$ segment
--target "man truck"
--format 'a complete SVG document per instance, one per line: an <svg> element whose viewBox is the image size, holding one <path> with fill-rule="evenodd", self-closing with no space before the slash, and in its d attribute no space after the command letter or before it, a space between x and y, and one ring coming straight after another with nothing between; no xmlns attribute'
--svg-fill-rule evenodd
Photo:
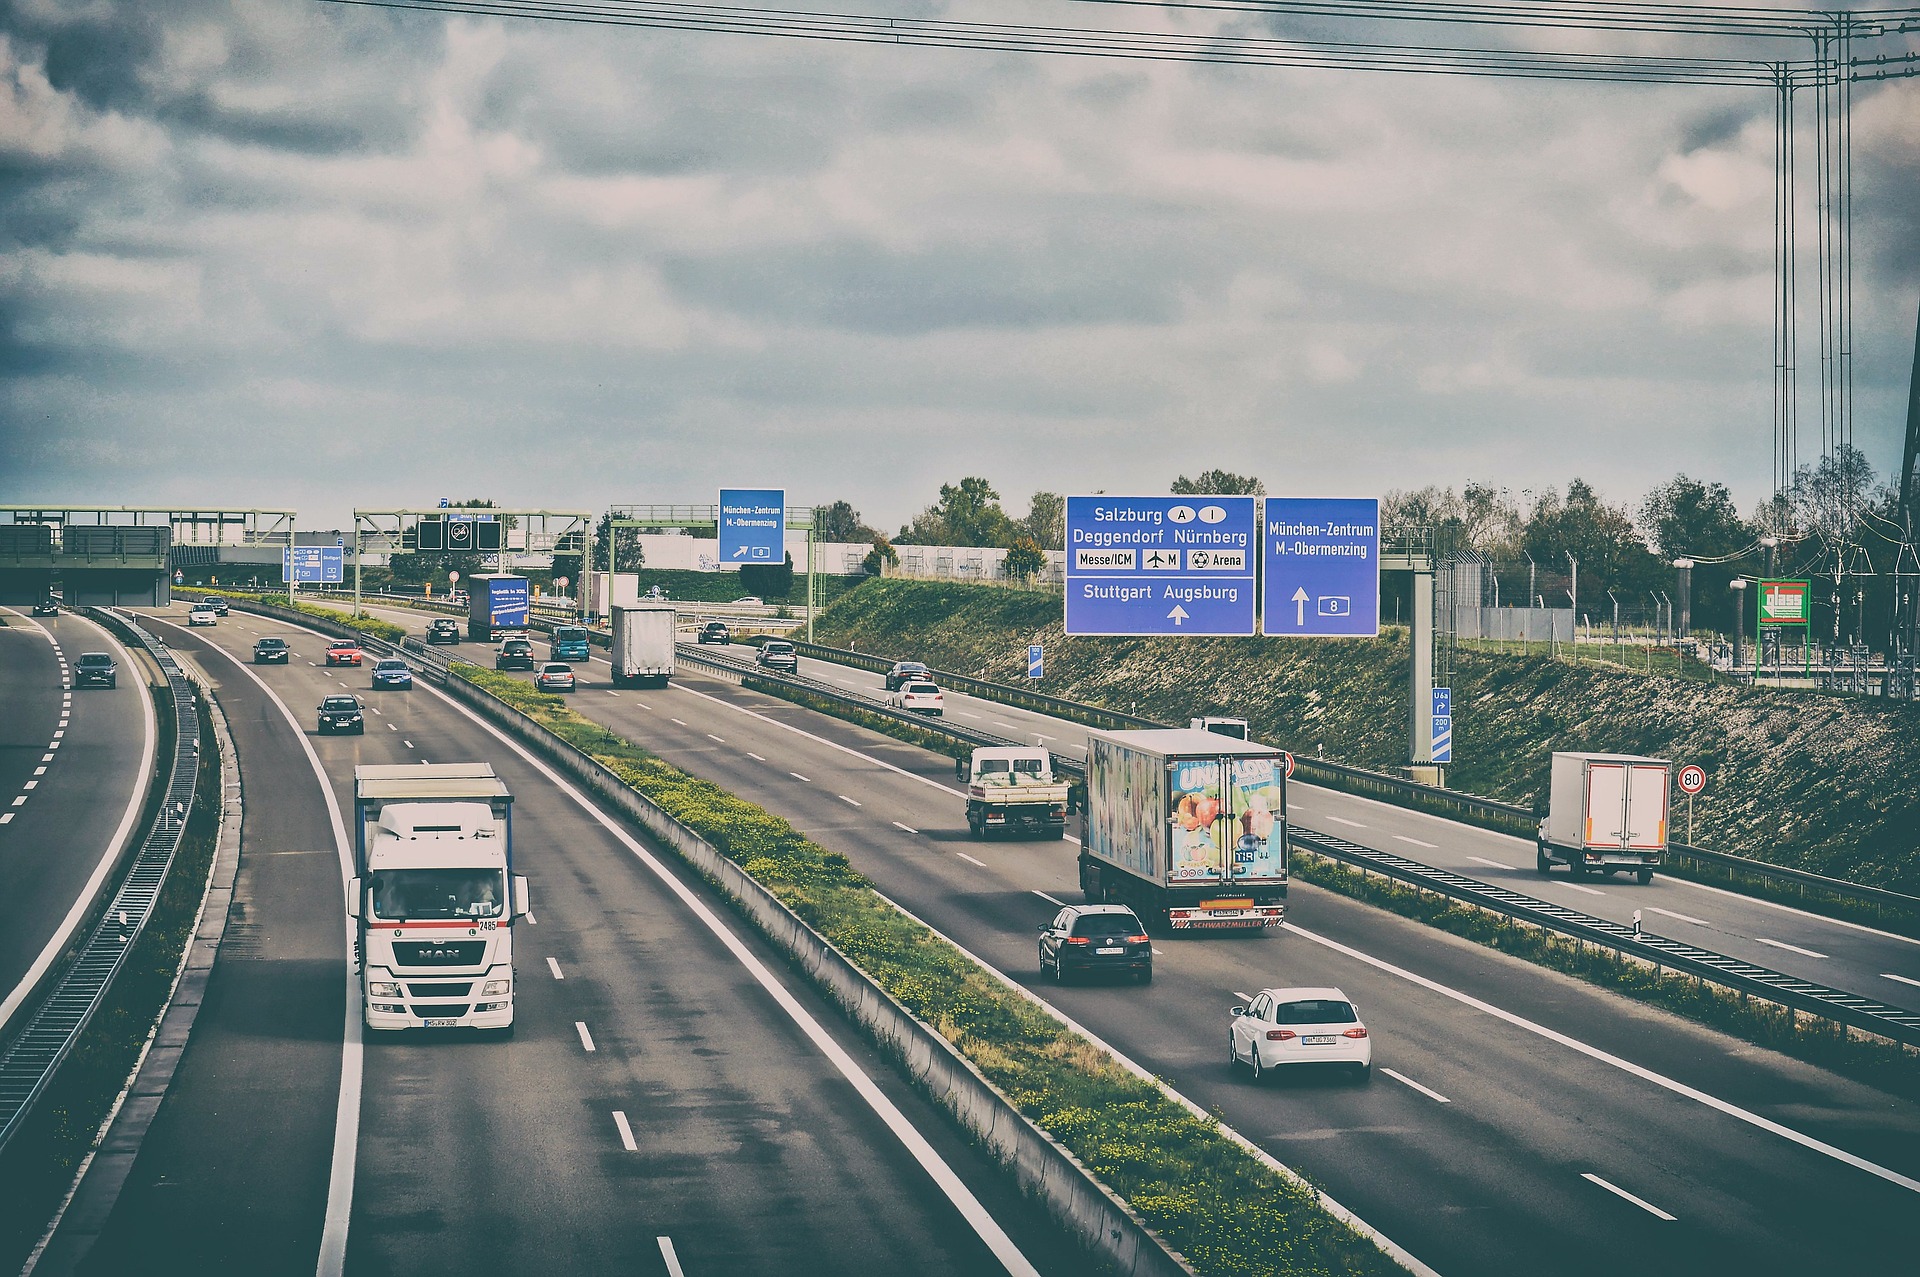
<svg viewBox="0 0 1920 1277"><path fill-rule="evenodd" d="M675 609L665 605L615 605L611 613L611 647L612 681L617 686L628 686L640 682L664 687L675 671L677 616Z"/></svg>
<svg viewBox="0 0 1920 1277"><path fill-rule="evenodd" d="M360 765L355 768L355 872L348 889L347 912L355 920L365 1023L369 1030L463 1027L511 1032L514 1020L513 922L530 911L527 879L513 873L512 796L487 763Z"/></svg>
<svg viewBox="0 0 1920 1277"><path fill-rule="evenodd" d="M1633 873L1641 885L1649 884L1667 849L1671 762L1663 759L1623 755L1556 752L1552 755L1547 814L1540 822L1537 837L1537 870L1546 875L1555 864L1566 864L1576 879L1597 873L1609 876L1622 871Z"/></svg>
<svg viewBox="0 0 1920 1277"><path fill-rule="evenodd" d="M1084 834L1079 860L1082 890L1090 901L1125 903L1150 924L1173 929L1253 929L1276 926L1285 920L1288 887L1285 754L1278 749L1199 728L1090 732Z"/></svg>
<svg viewBox="0 0 1920 1277"><path fill-rule="evenodd" d="M1003 747L973 749L970 760L956 760L957 777L967 780L966 817L974 838L1021 834L1059 839L1064 837L1069 796L1069 785L1054 778L1050 753L1040 748Z"/></svg>
<svg viewBox="0 0 1920 1277"><path fill-rule="evenodd" d="M511 574L485 573L467 577L469 610L468 631L470 641L495 643L510 633L524 633L529 627L529 586L526 577Z"/></svg>

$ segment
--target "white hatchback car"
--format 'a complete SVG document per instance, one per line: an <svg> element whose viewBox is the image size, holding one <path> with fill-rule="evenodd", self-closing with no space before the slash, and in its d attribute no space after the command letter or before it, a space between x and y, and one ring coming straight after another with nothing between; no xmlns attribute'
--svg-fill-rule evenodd
<svg viewBox="0 0 1920 1277"><path fill-rule="evenodd" d="M940 717L944 717L944 694L936 684L924 681L912 681L904 684L898 689L888 694L888 704L896 708Z"/></svg>
<svg viewBox="0 0 1920 1277"><path fill-rule="evenodd" d="M1248 1064L1257 1083L1271 1070L1283 1066L1309 1064L1343 1065L1364 1081L1371 1077L1371 1038L1351 1002L1341 990L1327 986L1263 989L1249 1004L1232 1008L1229 1068Z"/></svg>
<svg viewBox="0 0 1920 1277"><path fill-rule="evenodd" d="M192 627L217 625L217 615L210 606L200 605L194 605L188 613L188 625Z"/></svg>

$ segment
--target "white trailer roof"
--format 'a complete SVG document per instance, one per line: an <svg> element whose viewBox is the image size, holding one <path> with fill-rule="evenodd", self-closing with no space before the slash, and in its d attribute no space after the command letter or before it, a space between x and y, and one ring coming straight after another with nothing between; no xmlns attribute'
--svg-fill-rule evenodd
<svg viewBox="0 0 1920 1277"><path fill-rule="evenodd" d="M400 800L419 799L462 799L485 800L510 797L509 791L487 762L399 765L358 765L355 769L355 794L358 799Z"/></svg>
<svg viewBox="0 0 1920 1277"><path fill-rule="evenodd" d="M1557 751L1552 755L1556 759L1569 759L1596 762L1635 763L1670 765L1670 760L1655 757L1605 753L1589 753L1562 751Z"/></svg>
<svg viewBox="0 0 1920 1277"><path fill-rule="evenodd" d="M1188 728L1090 732L1090 734L1142 751L1171 755L1276 756L1283 752L1274 747L1253 741L1244 741L1205 730Z"/></svg>

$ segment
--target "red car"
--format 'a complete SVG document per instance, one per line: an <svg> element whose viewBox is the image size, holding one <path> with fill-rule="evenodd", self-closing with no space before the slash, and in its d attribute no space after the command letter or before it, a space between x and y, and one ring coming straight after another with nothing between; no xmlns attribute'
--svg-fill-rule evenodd
<svg viewBox="0 0 1920 1277"><path fill-rule="evenodd" d="M363 661L363 651L354 640L339 640L330 644L326 650L325 657L325 666L347 665L360 666Z"/></svg>

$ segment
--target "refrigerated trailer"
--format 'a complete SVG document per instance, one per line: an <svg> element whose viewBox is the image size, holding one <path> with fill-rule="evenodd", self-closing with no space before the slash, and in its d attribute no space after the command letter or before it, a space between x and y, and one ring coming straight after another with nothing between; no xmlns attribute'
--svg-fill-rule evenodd
<svg viewBox="0 0 1920 1277"><path fill-rule="evenodd" d="M487 763L364 765L355 767L355 874L348 887L347 912L355 920L365 1026L371 1030L459 1027L512 1031L514 1014L513 922L529 911L527 879L513 873L512 796Z"/></svg>
<svg viewBox="0 0 1920 1277"><path fill-rule="evenodd" d="M1556 864L1568 865L1574 876L1633 872L1642 885L1650 882L1667 849L1671 764L1669 760L1624 755L1557 752L1552 755L1547 815L1539 824L1537 839L1537 870L1544 875Z"/></svg>
<svg viewBox="0 0 1920 1277"><path fill-rule="evenodd" d="M1241 929L1277 926L1285 919L1288 886L1285 754L1271 747L1192 728L1089 733L1086 806L1080 864L1081 886L1089 900L1127 904L1151 924L1176 929Z"/></svg>

